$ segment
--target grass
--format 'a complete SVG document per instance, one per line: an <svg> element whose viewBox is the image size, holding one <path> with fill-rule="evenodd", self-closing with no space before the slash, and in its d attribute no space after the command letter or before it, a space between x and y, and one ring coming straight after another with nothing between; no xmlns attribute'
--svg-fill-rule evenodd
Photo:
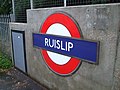
<svg viewBox="0 0 120 90"><path fill-rule="evenodd" d="M6 55L2 55L4 54L0 53L0 71L3 70L11 68L13 66L12 61L13 60L9 59L11 58Z"/></svg>

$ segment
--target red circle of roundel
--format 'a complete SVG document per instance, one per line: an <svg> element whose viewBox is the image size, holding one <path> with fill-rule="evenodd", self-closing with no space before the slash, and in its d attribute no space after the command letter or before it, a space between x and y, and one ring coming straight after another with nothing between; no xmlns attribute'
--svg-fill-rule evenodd
<svg viewBox="0 0 120 90"><path fill-rule="evenodd" d="M52 24L59 23L65 26L69 31L71 35L71 37L78 38L82 37L81 36L79 32L79 29L75 23L68 15L61 13L55 13L49 16L48 17L43 24L40 30L40 33L46 34L46 33L48 29ZM59 65L53 62L49 56L46 50L42 49L41 52L44 59L49 68L54 72L60 75L68 75L72 73L77 69L81 62L79 59L73 58L71 56L71 58L68 63L67 63L63 65Z"/></svg>

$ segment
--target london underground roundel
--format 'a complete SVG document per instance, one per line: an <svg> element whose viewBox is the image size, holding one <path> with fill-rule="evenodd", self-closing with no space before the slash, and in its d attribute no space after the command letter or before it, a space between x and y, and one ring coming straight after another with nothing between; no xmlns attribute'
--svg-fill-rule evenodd
<svg viewBox="0 0 120 90"><path fill-rule="evenodd" d="M59 13L55 13L47 17L47 18L44 22L41 28L40 29L40 33L45 34L55 35L58 36L62 36L74 38L81 38L81 33L80 35L79 29L75 22L71 17L66 14L59 12L61 13L57 12ZM81 62L81 60L76 58L70 57L72 56L67 56L53 52L45 50L46 49L42 49L41 52L44 59L47 65L51 70L57 74L62 75L69 75L73 73L79 66ZM63 48L62 48L60 49L65 49ZM71 46L72 48L72 45Z"/></svg>

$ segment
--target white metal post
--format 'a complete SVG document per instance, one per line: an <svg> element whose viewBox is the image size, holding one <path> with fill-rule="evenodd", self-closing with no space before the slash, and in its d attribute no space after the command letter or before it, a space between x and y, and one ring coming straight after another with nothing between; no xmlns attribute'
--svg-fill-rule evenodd
<svg viewBox="0 0 120 90"><path fill-rule="evenodd" d="M31 9L33 9L33 0L30 0Z"/></svg>
<svg viewBox="0 0 120 90"><path fill-rule="evenodd" d="M66 7L66 0L64 0L64 7Z"/></svg>
<svg viewBox="0 0 120 90"><path fill-rule="evenodd" d="M12 0L12 6L13 14L12 21L15 21L15 7L14 0Z"/></svg>

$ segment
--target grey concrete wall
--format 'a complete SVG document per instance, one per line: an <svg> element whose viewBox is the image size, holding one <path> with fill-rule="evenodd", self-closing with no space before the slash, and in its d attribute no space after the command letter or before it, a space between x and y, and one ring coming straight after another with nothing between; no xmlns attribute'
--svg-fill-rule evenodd
<svg viewBox="0 0 120 90"><path fill-rule="evenodd" d="M114 75L114 85L113 90L120 90L120 33L119 31L118 43L117 44L117 48L118 48L116 52L117 53L116 60L115 68ZM120 31L120 28L119 29Z"/></svg>
<svg viewBox="0 0 120 90"><path fill-rule="evenodd" d="M28 74L36 80L42 84L48 87L52 90L116 90L114 89L119 90L120 88L118 84L120 83L119 77L120 75L120 64L118 63L120 59L118 54L119 54L120 49L119 45L120 46L118 42L120 42L118 39L119 38L119 34L120 26L119 28L120 22L120 4L111 4L107 5L81 6L70 7L50 8L38 9L28 10L27 13L27 24L25 28L24 25L11 23L10 27L13 29L25 30L26 40L26 50L27 60ZM62 77L55 74L48 68L43 59L41 54L40 49L34 48L33 45L32 37L32 33L38 33L40 32L40 28L45 19L50 15L57 11L61 11L69 14L70 15L76 20L80 27L82 32L83 38L86 39L101 41L100 42L99 64L100 65L96 65L85 62L82 63L80 67L76 73L68 77Z"/></svg>

